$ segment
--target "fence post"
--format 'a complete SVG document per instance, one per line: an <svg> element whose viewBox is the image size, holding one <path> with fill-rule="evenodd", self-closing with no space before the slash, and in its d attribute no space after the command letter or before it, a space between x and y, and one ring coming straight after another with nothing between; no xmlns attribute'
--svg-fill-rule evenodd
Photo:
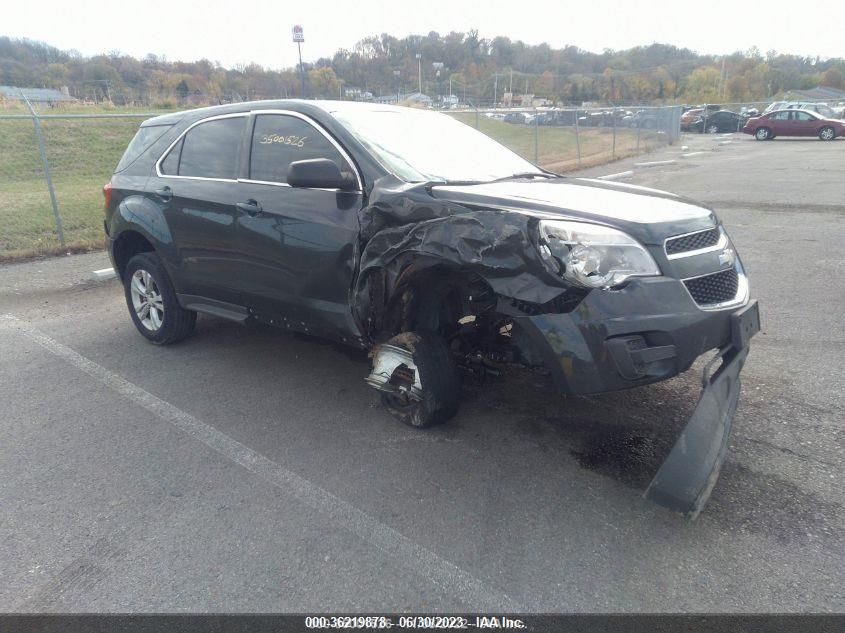
<svg viewBox="0 0 845 633"><path fill-rule="evenodd" d="M636 149L636 153L639 154L640 150L640 141L642 121L643 116L635 117L635 121L637 129Z"/></svg>
<svg viewBox="0 0 845 633"><path fill-rule="evenodd" d="M582 165L582 161L580 144L578 114L579 112L577 108L575 111L575 134L576 146L578 158L578 164L580 168Z"/></svg>
<svg viewBox="0 0 845 633"><path fill-rule="evenodd" d="M615 107L612 111L612 160L615 160L616 156L616 112Z"/></svg>
<svg viewBox="0 0 845 633"><path fill-rule="evenodd" d="M61 217L59 212L49 164L39 118L37 114L29 101L21 89L21 94L32 116L36 136L43 165L46 181L50 196L58 236L61 247L65 249L65 241Z"/></svg>
<svg viewBox="0 0 845 633"><path fill-rule="evenodd" d="M474 106L475 112L475 125L476 129L479 129L479 111L477 107L478 106Z"/></svg>
<svg viewBox="0 0 845 633"><path fill-rule="evenodd" d="M539 133L538 112L536 108L534 110L534 164L537 165L539 164L538 155Z"/></svg>

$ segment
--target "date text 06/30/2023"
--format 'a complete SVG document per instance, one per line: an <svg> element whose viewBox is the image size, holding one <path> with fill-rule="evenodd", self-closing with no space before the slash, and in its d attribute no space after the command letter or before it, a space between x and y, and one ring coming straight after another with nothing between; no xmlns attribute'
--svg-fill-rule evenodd
<svg viewBox="0 0 845 633"><path fill-rule="evenodd" d="M523 629L527 627L522 619L503 616L474 616L470 617L454 616L401 616L395 619L388 616L310 616L305 618L306 627L312 629L393 629Z"/></svg>

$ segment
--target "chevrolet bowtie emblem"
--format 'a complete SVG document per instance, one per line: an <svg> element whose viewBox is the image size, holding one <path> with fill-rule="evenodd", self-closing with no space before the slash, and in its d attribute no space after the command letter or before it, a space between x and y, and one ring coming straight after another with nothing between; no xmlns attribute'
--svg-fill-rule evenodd
<svg viewBox="0 0 845 633"><path fill-rule="evenodd" d="M719 255L719 261L720 265L724 265L733 266L735 262L735 253L732 248L727 248L722 251Z"/></svg>

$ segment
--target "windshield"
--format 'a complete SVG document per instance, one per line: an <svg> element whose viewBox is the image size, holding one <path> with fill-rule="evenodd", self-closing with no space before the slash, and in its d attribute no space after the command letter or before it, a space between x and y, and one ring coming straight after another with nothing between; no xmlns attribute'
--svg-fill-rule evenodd
<svg viewBox="0 0 845 633"><path fill-rule="evenodd" d="M352 108L335 110L332 114L364 144L391 173L408 182L446 181L484 182L521 173L543 173L531 163L477 130L447 115L406 108Z"/></svg>

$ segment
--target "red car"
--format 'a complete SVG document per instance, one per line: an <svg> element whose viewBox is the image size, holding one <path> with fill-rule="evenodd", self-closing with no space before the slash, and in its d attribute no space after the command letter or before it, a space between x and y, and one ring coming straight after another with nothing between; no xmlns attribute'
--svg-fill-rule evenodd
<svg viewBox="0 0 845 633"><path fill-rule="evenodd" d="M754 135L756 139L761 141L772 139L778 136L816 136L822 140L828 141L845 134L845 121L825 118L815 112L804 110L789 109L775 111L758 117L749 119L741 131L745 133Z"/></svg>

